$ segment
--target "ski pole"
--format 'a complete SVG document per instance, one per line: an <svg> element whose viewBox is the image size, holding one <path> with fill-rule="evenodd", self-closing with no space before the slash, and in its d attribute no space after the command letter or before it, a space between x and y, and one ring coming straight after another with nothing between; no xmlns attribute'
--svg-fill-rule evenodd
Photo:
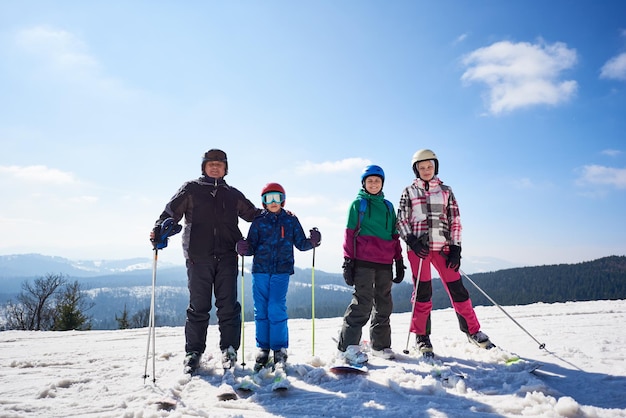
<svg viewBox="0 0 626 418"><path fill-rule="evenodd" d="M415 291L413 296L412 305L411 316L409 322L409 330L407 334L407 338L406 347L403 351L404 354L410 354L408 349L411 332L410 329L416 303L417 295L417 290L421 274L422 266L423 262L423 258L419 258L418 273L416 278L415 287Z"/></svg>
<svg viewBox="0 0 626 418"><path fill-rule="evenodd" d="M156 383L155 367L156 368L155 337L155 297L156 275L158 256L158 250L155 245L154 252L154 256L152 274L152 289L150 311L148 329L149 328L146 352L144 374L144 385L145 383L145 379L149 376L147 372L148 366L148 359L150 351L150 347L152 344L152 369L153 383Z"/></svg>
<svg viewBox="0 0 626 418"><path fill-rule="evenodd" d="M314 276L315 268L315 252L316 250L314 246L313 250L312 263L312 321L312 356L315 356L315 274Z"/></svg>
<svg viewBox="0 0 626 418"><path fill-rule="evenodd" d="M241 256L241 312L242 310L241 319L241 323L242 335L241 339L242 343L241 345L242 349L242 362L241 364L243 368L246 365L245 360L245 306L244 301L245 297L244 276L244 256Z"/></svg>
<svg viewBox="0 0 626 418"><path fill-rule="evenodd" d="M540 342L522 326L510 315L493 299L482 289L468 276L461 270L459 268L459 272L474 286L490 301L504 313L510 319L521 329L536 342L539 344L539 349L545 349L545 343Z"/></svg>

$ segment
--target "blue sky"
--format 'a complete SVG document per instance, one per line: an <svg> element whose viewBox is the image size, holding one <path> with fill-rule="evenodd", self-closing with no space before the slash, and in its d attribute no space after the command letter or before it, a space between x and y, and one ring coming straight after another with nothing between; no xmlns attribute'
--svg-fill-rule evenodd
<svg viewBox="0 0 626 418"><path fill-rule="evenodd" d="M360 188L360 172L366 164L378 164L386 171L385 194L396 206L403 188L412 182L411 157L420 148L431 148L440 158L440 178L452 187L460 205L463 224L463 256L466 263L494 260L519 266L581 262L605 256L626 254L624 213L626 208L626 3L617 1L256 1L56 1L0 1L0 196L0 255L32 252L78 259L109 259L152 257L147 235L166 202L185 181L199 176L201 155L210 148L223 148L230 158L227 181L260 205L260 191L267 182L279 182L287 189L287 207L297 215L306 230L317 225L324 239L316 254L316 268L338 273L342 260L341 246L348 206ZM174 238L159 259L182 264L179 238ZM311 266L311 252L296 254L297 267Z"/></svg>

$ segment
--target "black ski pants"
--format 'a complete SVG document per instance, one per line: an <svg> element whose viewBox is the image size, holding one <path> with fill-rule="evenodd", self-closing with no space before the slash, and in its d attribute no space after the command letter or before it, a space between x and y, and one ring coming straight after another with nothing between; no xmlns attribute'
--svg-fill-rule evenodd
<svg viewBox="0 0 626 418"><path fill-rule="evenodd" d="M354 290L352 300L345 313L338 345L339 351L345 351L348 346L361 344L362 328L370 319L370 341L372 349L379 350L391 347L391 337L390 318L393 308L391 292L393 278L391 267L378 268L366 267L357 265L354 272Z"/></svg>
<svg viewBox="0 0 626 418"><path fill-rule="evenodd" d="M202 353L206 350L206 340L213 295L215 296L215 304L220 335L219 346L222 351L231 345L235 350L239 350L241 335L241 307L237 299L237 278L238 272L237 255L215 258L205 261L196 261L188 259L186 263L188 279L189 301L185 326L186 352L195 351Z"/></svg>

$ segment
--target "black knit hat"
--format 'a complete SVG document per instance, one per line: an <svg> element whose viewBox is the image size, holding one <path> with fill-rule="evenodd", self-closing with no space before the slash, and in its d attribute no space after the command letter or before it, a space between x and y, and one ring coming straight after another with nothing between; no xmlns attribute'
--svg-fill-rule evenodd
<svg viewBox="0 0 626 418"><path fill-rule="evenodd" d="M206 162L213 161L220 161L226 163L225 171L225 175L228 174L228 167L227 156L225 152L221 150L217 149L211 149L204 154L202 162L201 167L202 174L205 174L205 166Z"/></svg>

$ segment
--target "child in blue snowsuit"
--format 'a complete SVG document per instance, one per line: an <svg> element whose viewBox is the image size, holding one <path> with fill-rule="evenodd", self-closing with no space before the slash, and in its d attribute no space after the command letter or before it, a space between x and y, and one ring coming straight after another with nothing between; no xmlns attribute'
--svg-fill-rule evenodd
<svg viewBox="0 0 626 418"><path fill-rule="evenodd" d="M262 189L262 203L265 210L253 220L248 233L247 240L240 240L237 244L237 252L243 256L254 255L252 268L253 284L254 313L256 329L256 343L260 350L256 357L255 371L259 370L268 364L270 350L274 351L274 364L286 363L288 343L287 311L286 300L290 275L294 274L294 246L301 251L309 250L320 245L321 235L317 228L310 229L310 237L307 238L297 217L284 210L285 198L285 189L279 183L269 183Z"/></svg>

